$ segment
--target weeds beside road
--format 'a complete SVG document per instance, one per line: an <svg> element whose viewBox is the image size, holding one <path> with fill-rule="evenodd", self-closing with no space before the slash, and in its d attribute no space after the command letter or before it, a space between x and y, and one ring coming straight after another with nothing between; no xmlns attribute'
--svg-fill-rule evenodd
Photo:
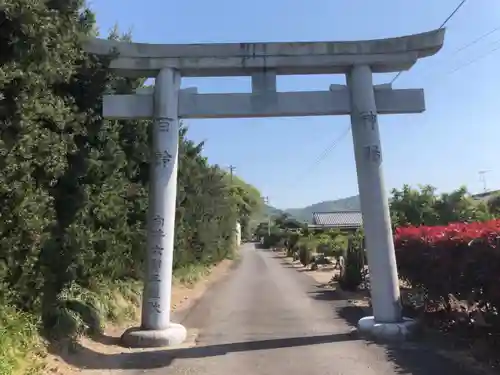
<svg viewBox="0 0 500 375"><path fill-rule="evenodd" d="M67 355L73 356L74 361L80 363L91 362L93 358L86 358L86 351L76 349L82 346L98 352L119 352L125 350L118 345L120 335L129 326L137 324L140 317L140 308L142 288L141 283L121 283L101 289L103 293L97 294L82 294L78 295L76 290L72 297L87 300L94 299L94 303L99 306L99 317L92 322L97 326L87 328L95 334L95 339L81 335L75 338L49 343L40 336L40 323L28 314L23 314L7 306L0 307L0 375L38 374L42 373L73 374L81 371L63 359ZM174 274L174 286L172 290L172 309L174 313L183 311L191 306L202 296L210 284L227 274L233 262L232 260L225 260L213 267L201 266L192 266L181 269ZM102 337L106 337L106 344L102 345Z"/></svg>

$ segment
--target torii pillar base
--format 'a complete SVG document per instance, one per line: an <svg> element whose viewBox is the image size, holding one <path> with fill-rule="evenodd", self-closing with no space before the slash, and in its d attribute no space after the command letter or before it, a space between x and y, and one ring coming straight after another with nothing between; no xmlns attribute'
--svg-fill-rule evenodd
<svg viewBox="0 0 500 375"><path fill-rule="evenodd" d="M366 316L368 317L361 318L358 323L358 333L363 336L367 336L375 339L379 339L385 341L405 341L411 339L414 335L417 329L418 325L417 321L403 316L402 321L395 323L377 323L374 316Z"/></svg>
<svg viewBox="0 0 500 375"><path fill-rule="evenodd" d="M171 323L167 329L161 330L147 330L137 327L133 327L125 331L121 337L121 342L122 346L130 348L154 348L176 346L180 345L186 340L187 334L186 328L179 324Z"/></svg>

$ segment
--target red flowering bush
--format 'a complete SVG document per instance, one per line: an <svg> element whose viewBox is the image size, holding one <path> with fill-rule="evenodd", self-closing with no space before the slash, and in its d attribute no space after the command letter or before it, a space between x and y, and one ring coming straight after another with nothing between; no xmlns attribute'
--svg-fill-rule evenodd
<svg viewBox="0 0 500 375"><path fill-rule="evenodd" d="M398 269L401 278L409 282L412 286L423 288L428 294L429 300L443 300L447 301L450 293L459 299L472 299L488 310L500 309L500 220L492 220L485 222L463 223L456 223L445 226L422 227L403 227L396 229L394 236Z"/></svg>

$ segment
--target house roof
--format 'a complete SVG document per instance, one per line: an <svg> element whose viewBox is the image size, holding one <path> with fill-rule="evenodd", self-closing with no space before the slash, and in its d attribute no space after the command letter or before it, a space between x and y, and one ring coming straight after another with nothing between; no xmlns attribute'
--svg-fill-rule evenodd
<svg viewBox="0 0 500 375"><path fill-rule="evenodd" d="M362 226L362 216L361 212L357 211L337 211L333 212L317 212L313 213L313 224L317 225L324 226L339 228L356 228Z"/></svg>
<svg viewBox="0 0 500 375"><path fill-rule="evenodd" d="M500 190L492 190L494 191L490 191L472 195L473 198L477 200L487 201L488 200L493 196L499 194L500 192Z"/></svg>

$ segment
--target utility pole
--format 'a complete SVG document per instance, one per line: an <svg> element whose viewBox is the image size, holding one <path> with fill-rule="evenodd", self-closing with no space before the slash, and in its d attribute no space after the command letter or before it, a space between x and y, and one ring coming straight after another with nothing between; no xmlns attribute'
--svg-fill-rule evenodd
<svg viewBox="0 0 500 375"><path fill-rule="evenodd" d="M230 178L231 183L233 180L233 173L236 167L232 165L229 166Z"/></svg>
<svg viewBox="0 0 500 375"><path fill-rule="evenodd" d="M240 219L238 219L236 223L236 234L237 232L236 239L237 237L236 242L238 247L240 246L241 242L241 228ZM231 165L229 166L230 180L230 194L232 194L233 184L233 173L235 169L235 166Z"/></svg>
<svg viewBox="0 0 500 375"><path fill-rule="evenodd" d="M482 181L483 185L483 191L486 193L488 191L487 189L486 174L492 171L490 170L482 170L478 172L480 176L480 180Z"/></svg>
<svg viewBox="0 0 500 375"><path fill-rule="evenodd" d="M268 236L272 235L271 234L271 217L272 216L268 215ZM263 198L265 204L269 205L269 197L267 196Z"/></svg>

